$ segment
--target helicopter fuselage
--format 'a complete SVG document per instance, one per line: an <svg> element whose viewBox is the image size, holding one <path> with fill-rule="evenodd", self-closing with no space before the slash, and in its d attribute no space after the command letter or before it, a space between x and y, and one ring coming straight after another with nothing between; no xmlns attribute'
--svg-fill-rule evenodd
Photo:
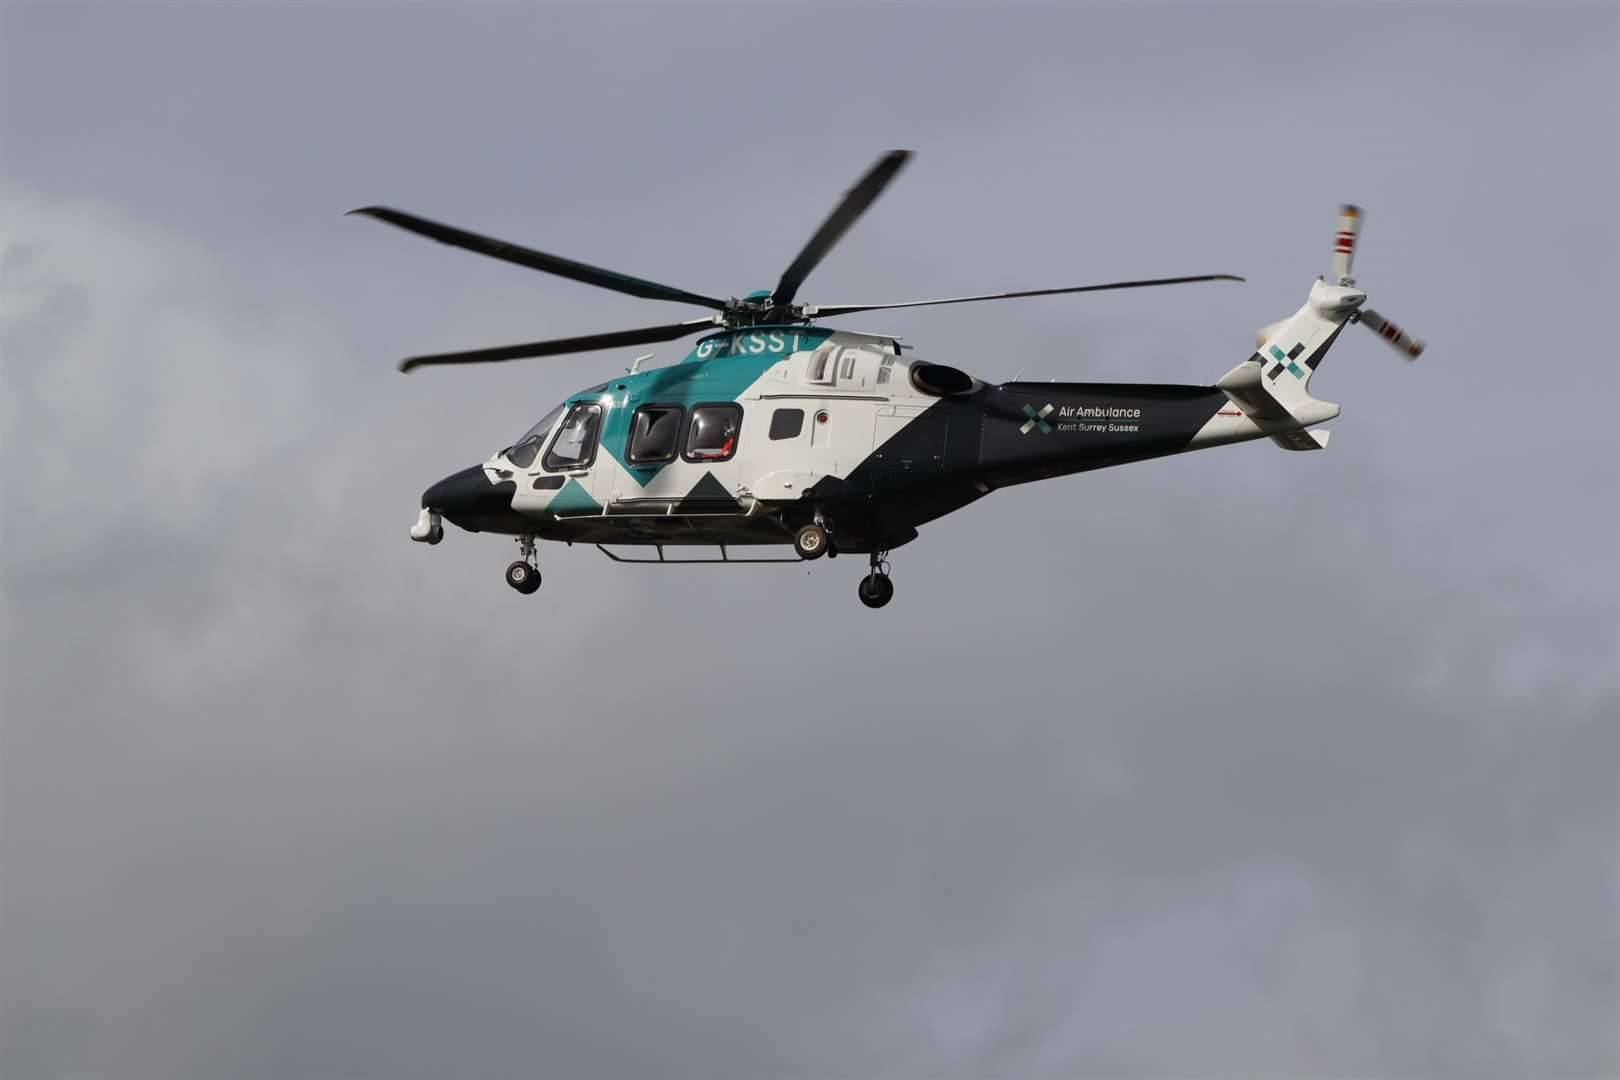
<svg viewBox="0 0 1620 1080"><path fill-rule="evenodd" d="M550 427L427 490L422 507L465 529L605 545L714 545L789 544L806 522L824 525L836 551L871 553L899 547L915 537L918 526L977 500L996 488L1301 429L1294 417L1252 417L1221 387L1186 385L1016 382L994 385L910 355L891 337L829 330L800 324L722 331L701 339L681 363L627 374L567 399Z"/></svg>

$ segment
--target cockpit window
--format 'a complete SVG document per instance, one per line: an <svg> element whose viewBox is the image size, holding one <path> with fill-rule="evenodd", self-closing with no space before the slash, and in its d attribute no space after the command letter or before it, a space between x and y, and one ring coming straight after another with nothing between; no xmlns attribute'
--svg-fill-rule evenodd
<svg viewBox="0 0 1620 1080"><path fill-rule="evenodd" d="M532 465L539 452L543 436L539 435L531 435L504 451L504 455L511 464L521 469L527 469Z"/></svg>
<svg viewBox="0 0 1620 1080"><path fill-rule="evenodd" d="M736 404L699 405L693 409L684 455L688 461L715 462L728 460L735 454L742 415L742 408Z"/></svg>
<svg viewBox="0 0 1620 1080"><path fill-rule="evenodd" d="M528 469L533 463L546 436L550 433L565 406L559 405L549 412L502 454L517 468Z"/></svg>
<svg viewBox="0 0 1620 1080"><path fill-rule="evenodd" d="M597 445L603 406L595 403L575 404L563 422L543 461L546 470L554 471L587 468L593 460Z"/></svg>

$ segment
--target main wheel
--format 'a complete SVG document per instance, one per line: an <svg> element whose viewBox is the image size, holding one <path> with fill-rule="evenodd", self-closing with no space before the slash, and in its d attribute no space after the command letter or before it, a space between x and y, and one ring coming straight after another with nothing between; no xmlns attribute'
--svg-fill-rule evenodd
<svg viewBox="0 0 1620 1080"><path fill-rule="evenodd" d="M812 523L804 526L795 535L794 544L796 551L802 559L809 560L818 558L826 552L829 541L828 534L822 526Z"/></svg>
<svg viewBox="0 0 1620 1080"><path fill-rule="evenodd" d="M509 565L505 573L506 583L517 591L526 595L535 592L541 585L541 576L539 571L528 563L520 560Z"/></svg>
<svg viewBox="0 0 1620 1080"><path fill-rule="evenodd" d="M862 603L869 608L881 608L891 601L894 593L894 585L887 574L869 574L861 579L858 588L858 594Z"/></svg>

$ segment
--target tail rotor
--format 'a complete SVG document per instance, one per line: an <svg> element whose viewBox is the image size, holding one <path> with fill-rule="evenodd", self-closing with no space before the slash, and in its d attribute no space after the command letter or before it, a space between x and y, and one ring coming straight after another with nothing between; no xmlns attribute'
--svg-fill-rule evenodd
<svg viewBox="0 0 1620 1080"><path fill-rule="evenodd" d="M1356 286L1352 273L1355 250L1363 215L1361 209L1354 205L1341 205L1330 270L1336 285L1346 288ZM1409 334L1404 329L1373 310L1361 308L1350 319L1366 325L1411 362L1425 350L1425 343Z"/></svg>

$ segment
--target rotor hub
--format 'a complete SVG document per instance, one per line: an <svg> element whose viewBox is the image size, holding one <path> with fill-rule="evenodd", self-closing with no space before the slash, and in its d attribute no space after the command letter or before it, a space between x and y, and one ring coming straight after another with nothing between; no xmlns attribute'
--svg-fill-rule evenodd
<svg viewBox="0 0 1620 1080"><path fill-rule="evenodd" d="M720 320L729 330L761 325L779 325L797 323L809 323L811 319L806 313L804 304L776 304L769 293L754 293L742 298L733 298L721 313Z"/></svg>

